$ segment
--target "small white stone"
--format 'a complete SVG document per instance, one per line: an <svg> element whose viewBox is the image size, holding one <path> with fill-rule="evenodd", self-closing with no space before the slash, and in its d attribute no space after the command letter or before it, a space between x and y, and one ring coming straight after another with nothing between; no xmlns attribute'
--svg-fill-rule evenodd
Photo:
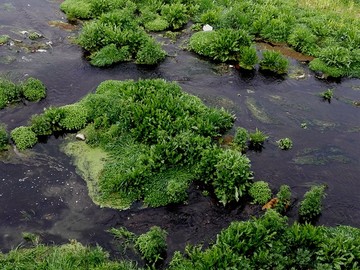
<svg viewBox="0 0 360 270"><path fill-rule="evenodd" d="M213 29L213 27L208 24L207 24L203 26L203 31L212 31Z"/></svg>
<svg viewBox="0 0 360 270"><path fill-rule="evenodd" d="M77 133L79 134L76 134L76 139L80 140L85 141L85 135L81 133Z"/></svg>

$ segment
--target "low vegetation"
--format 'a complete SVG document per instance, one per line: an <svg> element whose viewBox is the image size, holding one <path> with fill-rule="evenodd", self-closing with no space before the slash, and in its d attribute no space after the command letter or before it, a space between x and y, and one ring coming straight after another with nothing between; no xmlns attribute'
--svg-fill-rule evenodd
<svg viewBox="0 0 360 270"><path fill-rule="evenodd" d="M18 102L23 99L30 101L38 101L46 97L46 88L44 84L39 80L35 78L29 77L23 82L16 84L10 80L2 77L0 77L0 109L4 109L7 105Z"/></svg>

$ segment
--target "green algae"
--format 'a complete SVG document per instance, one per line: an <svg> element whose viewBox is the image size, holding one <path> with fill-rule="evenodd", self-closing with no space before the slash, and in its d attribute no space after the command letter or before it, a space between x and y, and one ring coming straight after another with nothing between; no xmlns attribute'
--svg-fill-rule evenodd
<svg viewBox="0 0 360 270"><path fill-rule="evenodd" d="M274 122L268 114L258 103L254 98L248 97L246 99L246 103L247 107L250 111L253 116L258 120L264 123L274 123Z"/></svg>
<svg viewBox="0 0 360 270"><path fill-rule="evenodd" d="M343 153L340 148L334 147L328 147L324 148L306 148L303 150L297 153L297 155L293 160L295 164L302 165L326 165L330 163L338 163L347 164L351 162L351 159L343 154Z"/></svg>
<svg viewBox="0 0 360 270"><path fill-rule="evenodd" d="M62 146L62 151L73 159L73 163L76 167L78 172L86 182L87 184L89 195L95 204L99 205L101 207L108 207L120 209L125 209L130 207L130 202L120 198L117 196L109 196L105 199L100 193L98 184L99 180L99 176L109 158L108 154L105 151L98 147L92 147L87 144L83 141L74 141L74 139L68 139Z"/></svg>

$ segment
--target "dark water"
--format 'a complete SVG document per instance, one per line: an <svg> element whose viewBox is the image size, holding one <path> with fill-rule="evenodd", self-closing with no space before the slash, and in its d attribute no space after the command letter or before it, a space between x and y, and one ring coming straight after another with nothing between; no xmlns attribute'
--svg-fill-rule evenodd
<svg viewBox="0 0 360 270"><path fill-rule="evenodd" d="M93 68L84 60L82 50L71 42L77 31L67 31L62 28L48 25L52 21L67 21L57 7L61 1L25 0L10 1L2 0L0 4L0 34L8 34L17 44L9 43L0 47L0 74L19 80L31 75L42 80L48 88L48 97L39 103L18 104L0 111L0 122L6 123L10 129L26 124L31 114L40 113L46 107L73 103L96 88L101 81L108 79L164 78L170 81L177 81L185 91L197 95L210 105L223 106L237 115L236 125L253 130L257 127L270 136L262 152L248 152L255 175L255 180L268 180L276 191L281 184L290 184L297 204L311 184L326 183L328 187L323 213L318 223L329 225L344 224L360 227L360 108L354 105L354 101L360 101L360 79L344 79L340 82L318 80L303 64L292 61L292 73L306 74L304 79L284 78L275 78L257 71L252 74L242 72L224 65L214 65L180 49L187 34L175 44L166 39L162 39L170 56L158 67L148 68L129 63L106 69ZM134 209L122 212L99 208L93 204L87 195L86 183L77 175L68 157L60 152L59 145L64 139L51 137L46 144L40 144L24 155L9 151L0 160L0 249L4 251L21 243L21 232L27 231L40 233L46 242L63 243L71 239L77 239L84 243L98 243L112 251L111 236L104 231L114 226L125 226L136 232L144 232L152 225L160 225L168 230L169 254L177 249L182 250L187 242L206 242L233 220L244 219L258 210L253 207L232 206L225 209L218 205L210 197L203 197L196 187L192 187L188 203L184 205L152 209ZM279 151L275 141L288 136L294 141L294 147L289 151ZM330 103L322 101L318 94L329 88L334 90L334 97ZM30 41L21 31L35 31L45 36L37 42ZM289 216L296 220L296 211L291 211Z"/></svg>

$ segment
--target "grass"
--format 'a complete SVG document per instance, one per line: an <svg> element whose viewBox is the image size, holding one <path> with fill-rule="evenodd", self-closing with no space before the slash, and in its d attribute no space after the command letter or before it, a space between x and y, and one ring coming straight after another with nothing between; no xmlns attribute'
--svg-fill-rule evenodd
<svg viewBox="0 0 360 270"><path fill-rule="evenodd" d="M14 269L21 270L41 270L45 269L60 270L71 270L75 269L84 270L109 270L113 269L122 270L134 270L139 269L135 264L129 261L123 261L113 262L109 260L109 254L100 247L86 247L79 243L73 240L68 244L57 246L46 246L41 244L31 248L19 248L12 250L6 254L0 254L0 259L1 269L8 270Z"/></svg>

